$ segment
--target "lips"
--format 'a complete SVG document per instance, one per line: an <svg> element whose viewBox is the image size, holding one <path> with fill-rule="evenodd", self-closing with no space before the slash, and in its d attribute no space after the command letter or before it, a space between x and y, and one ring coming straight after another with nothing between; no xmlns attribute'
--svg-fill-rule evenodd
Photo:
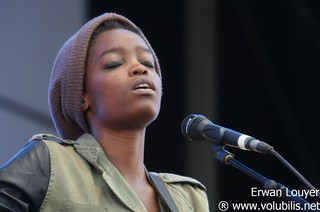
<svg viewBox="0 0 320 212"><path fill-rule="evenodd" d="M132 91L139 90L143 90L147 89L155 91L155 88L153 82L151 81L147 78L137 78L134 82L132 87L131 89Z"/></svg>

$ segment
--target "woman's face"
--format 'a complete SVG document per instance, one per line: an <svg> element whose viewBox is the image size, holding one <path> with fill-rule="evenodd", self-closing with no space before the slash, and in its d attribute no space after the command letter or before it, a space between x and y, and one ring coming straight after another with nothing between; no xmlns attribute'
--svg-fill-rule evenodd
<svg viewBox="0 0 320 212"><path fill-rule="evenodd" d="M159 113L161 100L162 88L161 80L155 69L154 59L143 39L138 35L130 31L123 29L114 29L103 32L99 35L94 42L89 51L86 78L86 91L84 92L85 108L88 121L91 128L105 126L116 129L129 128L140 128L145 127L155 119Z"/></svg>

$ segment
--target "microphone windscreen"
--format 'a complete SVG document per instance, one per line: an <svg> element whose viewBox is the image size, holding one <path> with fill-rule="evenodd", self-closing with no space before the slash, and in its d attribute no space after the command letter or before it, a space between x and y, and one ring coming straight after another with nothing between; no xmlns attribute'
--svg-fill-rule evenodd
<svg viewBox="0 0 320 212"><path fill-rule="evenodd" d="M203 138L201 132L199 132L198 127L199 123L206 119L204 116L196 114L192 114L188 116L182 121L181 128L181 130L184 137L190 141L196 141Z"/></svg>

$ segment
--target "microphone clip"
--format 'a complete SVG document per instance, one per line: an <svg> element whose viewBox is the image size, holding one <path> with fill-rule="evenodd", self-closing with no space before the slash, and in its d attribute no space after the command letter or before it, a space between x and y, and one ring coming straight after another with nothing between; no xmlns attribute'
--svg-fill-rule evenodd
<svg viewBox="0 0 320 212"><path fill-rule="evenodd" d="M226 151L224 146L212 145L213 152L213 156L219 161L223 163L223 164L230 165L230 163L228 162L230 158L234 158L234 154L230 153L231 152Z"/></svg>

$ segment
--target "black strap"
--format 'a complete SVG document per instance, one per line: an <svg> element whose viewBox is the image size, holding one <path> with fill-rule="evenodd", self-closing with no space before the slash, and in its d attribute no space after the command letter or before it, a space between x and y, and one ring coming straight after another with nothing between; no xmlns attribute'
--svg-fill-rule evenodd
<svg viewBox="0 0 320 212"><path fill-rule="evenodd" d="M151 179L155 185L158 191L159 192L166 203L171 211L172 212L179 212L178 208L177 207L172 198L172 197L166 187L163 181L160 179L158 174L154 172L149 172L149 175Z"/></svg>

